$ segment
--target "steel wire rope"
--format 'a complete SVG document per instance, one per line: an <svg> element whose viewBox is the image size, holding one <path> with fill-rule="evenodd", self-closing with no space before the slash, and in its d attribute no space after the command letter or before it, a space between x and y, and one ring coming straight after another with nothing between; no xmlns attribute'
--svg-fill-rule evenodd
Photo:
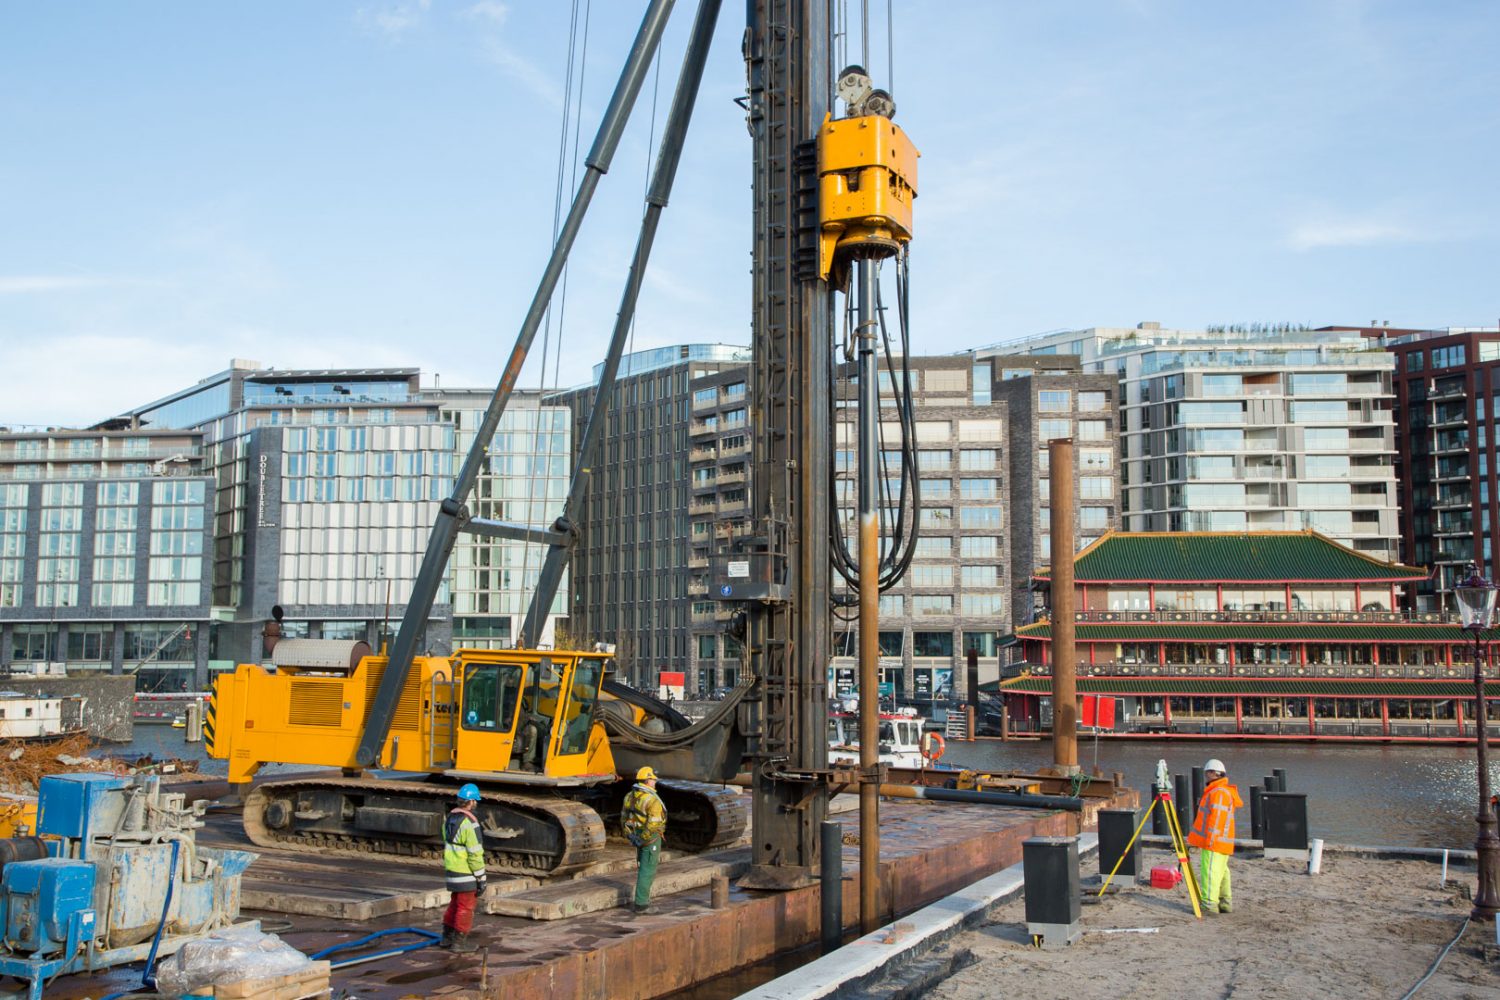
<svg viewBox="0 0 1500 1000"><path fill-rule="evenodd" d="M886 87L890 93L895 94L894 57L893 0L887 0L887 57L888 61Z"/></svg>
<svg viewBox="0 0 1500 1000"><path fill-rule="evenodd" d="M552 241L555 245L561 225L565 179L571 190L576 190L578 154L592 0L585 3L581 44L578 30L580 0L573 0L570 19L564 95L555 182ZM542 401L547 398L547 364L552 345L552 304L549 300L544 319L538 398L530 444L524 457L526 476L525 517L517 520L531 526L536 525L536 485L539 478L550 479L554 440L549 423L545 452L539 447L544 415ZM553 370L553 393L560 389L560 361L564 342L569 263L564 265L557 302L557 339ZM523 592L535 593L536 584L530 582L530 564L535 542L521 542L521 564L520 585ZM573 128L573 148L570 166L568 152L568 132L570 123ZM575 67L577 79L577 112L573 112ZM539 476L539 464L548 472L546 477ZM503 569L496 567L499 578L504 579ZM515 638L518 646L523 637L518 634ZM540 645L540 634L535 641Z"/></svg>
<svg viewBox="0 0 1500 1000"><path fill-rule="evenodd" d="M860 0L861 18L861 63L868 75L869 69L869 0Z"/></svg>

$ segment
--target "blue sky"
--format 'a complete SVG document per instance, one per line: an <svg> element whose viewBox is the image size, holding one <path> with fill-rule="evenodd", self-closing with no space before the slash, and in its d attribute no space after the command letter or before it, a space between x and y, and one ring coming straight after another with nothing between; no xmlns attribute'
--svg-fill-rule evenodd
<svg viewBox="0 0 1500 1000"><path fill-rule="evenodd" d="M566 0L494 2L0 2L0 360L8 377L0 424L85 424L191 383L240 356L283 367L415 365L449 385L493 385L550 247L571 10ZM1500 218L1500 5L1482 1L1236 4L1126 0L1061 4L896 0L895 67L887 67L884 0L872 0L872 74L897 97L898 119L923 152L913 255L913 347L940 354L1065 326L1280 321L1431 326L1495 324ZM749 342L750 142L734 98L743 93L742 3L726 4L686 154L640 307L635 348L695 340ZM540 340L524 383L576 385L603 352L639 216L653 120L649 88L582 235L544 376ZM593 0L582 84L585 151L645 2ZM694 4L681 0L664 46L657 128L663 119Z"/></svg>

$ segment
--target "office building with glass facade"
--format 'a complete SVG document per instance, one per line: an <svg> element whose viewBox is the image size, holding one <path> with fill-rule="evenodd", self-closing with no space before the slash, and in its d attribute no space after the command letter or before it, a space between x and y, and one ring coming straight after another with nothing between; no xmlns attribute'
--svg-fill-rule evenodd
<svg viewBox="0 0 1500 1000"><path fill-rule="evenodd" d="M490 443L487 460L468 502L471 516L543 528L551 525L562 513L572 469L571 419L566 406L544 405L537 390L515 390ZM517 644L546 553L545 546L461 533L450 563L449 577L453 646L476 648L507 648ZM442 423L453 429L458 462L466 457L491 396L491 389L432 390L423 392L438 404ZM560 618L566 620L569 582L565 573L538 641L542 647L555 646L560 638L555 630Z"/></svg>
<svg viewBox="0 0 1500 1000"><path fill-rule="evenodd" d="M387 613L399 621L440 497L445 496L454 472L453 429L441 424L436 406L420 397L417 369L276 370L238 359L228 368L182 391L133 410L101 425L137 428L186 427L203 433L206 470L214 477L212 594L221 610L215 667L260 658L260 630L277 605L284 611L287 635L378 640ZM442 602L431 615L427 642L448 642L448 606Z"/></svg>
<svg viewBox="0 0 1500 1000"><path fill-rule="evenodd" d="M1129 531L1272 531L1313 529L1374 558L1394 560L1398 550L1392 377L1393 359L1376 343L1354 332L1327 330L1179 331L1148 322L1133 329L1093 328L1052 334L980 350L979 358L999 353L1078 354L1085 372L1112 374L1118 379L1122 527Z"/></svg>
<svg viewBox="0 0 1500 1000"><path fill-rule="evenodd" d="M70 672L136 673L140 690L180 691L201 684L210 658L210 597L205 578L213 494L212 479L204 474L202 435L194 431L0 431L0 671L32 671L37 664L66 663Z"/></svg>

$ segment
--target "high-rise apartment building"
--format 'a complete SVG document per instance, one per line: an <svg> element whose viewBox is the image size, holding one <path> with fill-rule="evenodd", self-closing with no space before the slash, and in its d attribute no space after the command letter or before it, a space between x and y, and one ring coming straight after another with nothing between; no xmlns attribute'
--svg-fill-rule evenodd
<svg viewBox="0 0 1500 1000"><path fill-rule="evenodd" d="M573 553L570 640L581 644L613 643L622 677L639 686L655 686L659 672L690 672L689 524L690 518L690 436L700 449L730 421L748 421L745 405L725 407L721 425L718 412L694 424L690 382L729 368L746 371L748 349L724 345L692 344L634 352L622 358L579 522L581 538ZM547 404L569 407L573 442L581 441L585 424L595 411L600 367L595 367L595 384L546 396Z"/></svg>
<svg viewBox="0 0 1500 1000"><path fill-rule="evenodd" d="M1497 419L1500 409L1500 329L1492 328L1399 331L1386 328L1356 328L1367 336L1380 338L1394 357L1402 552L1405 562L1435 569L1432 577L1415 585L1416 606L1424 610L1453 609L1452 587L1471 560L1493 577L1500 565L1500 468L1496 458Z"/></svg>
<svg viewBox="0 0 1500 1000"><path fill-rule="evenodd" d="M30 664L66 662L71 670L138 674L140 690L180 690L202 682L210 656L210 597L205 578L214 482L204 474L202 435L196 431L144 430L125 432L57 430L30 432L0 430L0 670L7 672Z"/></svg>
<svg viewBox="0 0 1500 1000"><path fill-rule="evenodd" d="M958 355L910 358L919 530L912 561L903 578L882 594L879 604L880 677L884 689L905 703L925 707L962 690L964 653L973 648L992 667L1000 638L1012 629L1013 605L1023 604L1029 622L1031 576L1047 546L1045 487L1019 484L1018 475L1032 476L1047 434L1090 434L1101 421L1100 435L1109 436L1115 419L1111 378L1079 374L1076 361L1057 378L1040 376L1053 360L1016 359L1021 374L1038 373L1038 389L989 361ZM742 365L692 380L691 481L689 559L692 633L689 686L701 692L732 685L739 675L741 647L730 626L735 608L713 600L714 567L755 529L750 520L751 474L746 396L749 367ZM856 550L857 432L854 422L857 383L843 379L837 387L834 468L835 498L845 539ZM900 433L891 376L881 369L882 503L889 507L883 541L890 545L890 526L900 489ZM847 693L855 684L857 632L851 589L835 574L833 591L843 602L832 636L830 691ZM1092 494L1081 523L1093 526L1094 510L1104 513L1106 529L1115 522L1114 462L1085 475ZM1094 491L1095 479L1108 479L1109 487ZM1027 540L1021 552L1011 545L1016 537Z"/></svg>
<svg viewBox="0 0 1500 1000"><path fill-rule="evenodd" d="M879 678L884 688L902 704L913 704L923 711L963 690L963 655L972 647L986 660L994 657L999 639L1011 629L1010 519L1009 416L1004 399L995 397L992 366L964 355L908 358L911 380L919 511L914 556L904 576L879 597ZM835 430L835 494L843 535L853 556L858 557L856 379L840 385ZM830 691L846 694L856 683L858 630L854 590L835 573L834 590L849 605L840 612L849 622L835 621ZM894 503L900 489L900 434L895 406L900 379L894 384L882 361L880 376L882 469L881 504ZM883 531L883 546L890 545L889 529Z"/></svg>
<svg viewBox="0 0 1500 1000"><path fill-rule="evenodd" d="M1034 620L1038 605L1032 579L1038 569L1052 562L1050 441L1067 438L1074 442L1073 495L1075 512L1074 535L1077 550L1083 548L1120 524L1118 406L1118 383L1112 374L1082 374L1076 356L1030 357L997 357L981 364L999 368L993 396L1004 402L1009 416L1009 483L1011 587L1011 620L1017 628Z"/></svg>
<svg viewBox="0 0 1500 1000"><path fill-rule="evenodd" d="M744 649L740 639L728 628L735 608L712 597L713 556L752 534L751 511L751 450L750 417L747 406L749 365L738 362L719 371L698 376L690 381L691 404L689 461L691 474L689 511L688 590L690 602L689 687L701 693L734 686L739 679Z"/></svg>
<svg viewBox="0 0 1500 1000"><path fill-rule="evenodd" d="M978 351L979 358L1000 352L1079 355L1084 371L1111 374L1118 378L1122 521L1127 531L1237 531L1313 529L1376 559L1397 558L1397 529L1392 376L1393 359L1377 344L1355 332L1327 330L1179 331L1146 322L1134 329L1094 328L1047 335Z"/></svg>

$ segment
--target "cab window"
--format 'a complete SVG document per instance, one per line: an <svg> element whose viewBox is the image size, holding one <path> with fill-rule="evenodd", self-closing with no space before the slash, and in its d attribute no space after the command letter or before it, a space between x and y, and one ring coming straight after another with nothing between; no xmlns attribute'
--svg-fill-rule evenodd
<svg viewBox="0 0 1500 1000"><path fill-rule="evenodd" d="M518 664L470 664L465 669L463 689L463 729L508 732L512 728L519 699L524 670Z"/></svg>
<svg viewBox="0 0 1500 1000"><path fill-rule="evenodd" d="M558 751L560 755L583 753L587 750L589 732L592 721L592 712L599 688L601 667L598 661L584 660L578 663L573 672L573 680L563 719L563 732Z"/></svg>

